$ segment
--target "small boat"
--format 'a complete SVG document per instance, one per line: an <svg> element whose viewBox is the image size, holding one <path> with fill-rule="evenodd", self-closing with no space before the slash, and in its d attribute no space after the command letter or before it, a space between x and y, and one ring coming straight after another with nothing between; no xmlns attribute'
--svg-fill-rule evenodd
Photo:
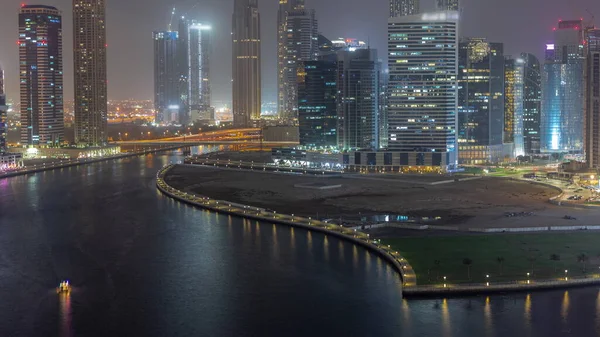
<svg viewBox="0 0 600 337"><path fill-rule="evenodd" d="M71 291L71 286L68 281L65 280L60 283L56 290L57 290L57 293L62 294L69 294Z"/></svg>

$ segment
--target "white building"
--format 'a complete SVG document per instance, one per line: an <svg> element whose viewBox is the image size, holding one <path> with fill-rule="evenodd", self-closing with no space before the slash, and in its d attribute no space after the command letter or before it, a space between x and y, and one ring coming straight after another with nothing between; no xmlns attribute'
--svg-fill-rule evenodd
<svg viewBox="0 0 600 337"><path fill-rule="evenodd" d="M451 169L458 164L457 127L457 107L458 41L458 11L443 11L406 16L393 17L388 20L389 97L388 108L388 128L389 140L388 147L389 151L408 153L412 155L402 157L416 162L401 162L400 165L430 166Z"/></svg>

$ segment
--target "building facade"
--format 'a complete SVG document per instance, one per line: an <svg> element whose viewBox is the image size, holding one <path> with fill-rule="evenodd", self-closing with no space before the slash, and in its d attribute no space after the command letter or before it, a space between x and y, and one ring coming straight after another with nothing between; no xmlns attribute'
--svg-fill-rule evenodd
<svg viewBox="0 0 600 337"><path fill-rule="evenodd" d="M445 10L454 11L459 11L459 0L436 0L436 6L437 10L442 11L447 11Z"/></svg>
<svg viewBox="0 0 600 337"><path fill-rule="evenodd" d="M247 127L252 125L253 121L260 119L261 107L261 62L260 17L257 0L235 0L234 7L232 36L233 42L233 66L232 70L233 112L234 125L237 127Z"/></svg>
<svg viewBox="0 0 600 337"><path fill-rule="evenodd" d="M156 113L155 120L156 123L166 123L178 121L181 107L180 90L180 81L177 56L178 50L178 33L173 31L160 31L153 33L154 51L154 104Z"/></svg>
<svg viewBox="0 0 600 337"><path fill-rule="evenodd" d="M502 159L503 130L504 118L504 59L502 43L491 43L482 38L464 38L459 44L458 103L458 126L459 162L465 164L477 164L497 162Z"/></svg>
<svg viewBox="0 0 600 337"><path fill-rule="evenodd" d="M390 0L390 18L402 16L414 15L420 13L420 0Z"/></svg>
<svg viewBox="0 0 600 337"><path fill-rule="evenodd" d="M105 10L105 0L73 0L74 67L75 73L74 81L75 93L75 143L81 146L105 146L107 142L107 57Z"/></svg>
<svg viewBox="0 0 600 337"><path fill-rule="evenodd" d="M554 32L554 42L546 45L546 52L542 78L543 83L540 127L541 141L541 153L561 153L582 154L584 147L584 69L585 57L584 53L582 20L571 20L569 21L560 21Z"/></svg>
<svg viewBox="0 0 600 337"><path fill-rule="evenodd" d="M20 8L19 19L19 42L20 80L20 95L21 109L20 113L21 129L21 144L28 146L50 147L59 146L64 140L63 80L62 39L62 15L55 7L39 5L25 5Z"/></svg>
<svg viewBox="0 0 600 337"><path fill-rule="evenodd" d="M0 85L0 156L2 156L7 150L7 113L8 109L5 95L2 91L2 87Z"/></svg>
<svg viewBox="0 0 600 337"><path fill-rule="evenodd" d="M189 116L185 116L182 121L185 125L193 121L193 117L198 117L203 120L210 120L214 119L213 112L211 108L211 89L210 72L211 46L212 26L192 21L188 26L188 43L187 50L189 63L188 67L189 103Z"/></svg>
<svg viewBox="0 0 600 337"><path fill-rule="evenodd" d="M299 138L301 146L316 148L328 148L337 146L337 59L334 54L316 61L309 61L301 62L297 78L298 84L298 108Z"/></svg>
<svg viewBox="0 0 600 337"><path fill-rule="evenodd" d="M586 152L586 160L589 168L594 169L600 169L600 29L586 29L586 44L587 48L586 73L586 94L585 98L586 122L585 142Z"/></svg>
<svg viewBox="0 0 600 337"><path fill-rule="evenodd" d="M317 59L318 53L318 26L315 11L305 9L304 0L283 0L279 2L278 19L278 111L280 116L285 119L293 119L298 117L298 99L297 76L300 63L304 61L312 61Z"/></svg>
<svg viewBox="0 0 600 337"><path fill-rule="evenodd" d="M353 51L337 51L337 125L338 147L342 149L379 149L378 101L379 97L379 64L376 49L361 49Z"/></svg>
<svg viewBox="0 0 600 337"><path fill-rule="evenodd" d="M541 85L541 72L539 60L533 54L523 53L519 56L523 61L524 74L523 75L523 131L524 153L528 155L540 154L540 119L542 94Z"/></svg>
<svg viewBox="0 0 600 337"><path fill-rule="evenodd" d="M457 91L458 61L458 12L448 11L393 18L388 19L388 62L389 74L388 127L389 137L388 150L402 152L416 156L418 165L441 167L452 170L458 163L457 123L458 97Z"/></svg>
<svg viewBox="0 0 600 337"><path fill-rule="evenodd" d="M523 113L523 93L524 61L521 59L515 59L508 56L505 61L505 85L504 96L505 100L504 131L504 143L510 143L514 144L514 152L512 157L524 156L524 136Z"/></svg>

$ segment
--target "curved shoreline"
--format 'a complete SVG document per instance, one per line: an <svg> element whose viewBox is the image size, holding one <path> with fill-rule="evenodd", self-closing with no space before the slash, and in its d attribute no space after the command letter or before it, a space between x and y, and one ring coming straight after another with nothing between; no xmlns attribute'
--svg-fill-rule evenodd
<svg viewBox="0 0 600 337"><path fill-rule="evenodd" d="M127 152L112 156L97 158L77 159L69 160L66 162L61 161L57 163L43 164L26 169L17 171L13 171L0 174L0 179L18 176L64 168L84 165L89 164L116 159L120 159L165 151L173 150L183 147L179 145L178 146L174 146L162 148L157 148L133 152Z"/></svg>
<svg viewBox="0 0 600 337"><path fill-rule="evenodd" d="M401 278L403 285L403 291L408 288L416 286L416 276L412 268L405 259L388 247L377 243L376 240L370 240L368 234L344 228L337 225L329 224L314 220L291 215L278 214L274 212L272 216L264 210L256 207L238 204L227 201L211 199L207 197L194 195L173 188L164 181L164 177L174 165L168 165L158 171L156 185L159 190L166 195L179 201L201 208L225 214L233 215L258 221L276 223L318 232L334 236L360 246L376 254L391 265Z"/></svg>

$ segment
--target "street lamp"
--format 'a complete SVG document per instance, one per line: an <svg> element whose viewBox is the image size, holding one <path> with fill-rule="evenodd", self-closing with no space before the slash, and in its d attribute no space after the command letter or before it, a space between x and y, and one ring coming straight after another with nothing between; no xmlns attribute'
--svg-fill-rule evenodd
<svg viewBox="0 0 600 337"><path fill-rule="evenodd" d="M445 275L444 277L443 275L444 285L443 285L445 289L447 287L446 280L447 279Z"/></svg>
<svg viewBox="0 0 600 337"><path fill-rule="evenodd" d="M568 279L568 270L565 270L565 281L569 280Z"/></svg>
<svg viewBox="0 0 600 337"><path fill-rule="evenodd" d="M489 276L490 278L489 274L486 274L486 286L489 286Z"/></svg>

